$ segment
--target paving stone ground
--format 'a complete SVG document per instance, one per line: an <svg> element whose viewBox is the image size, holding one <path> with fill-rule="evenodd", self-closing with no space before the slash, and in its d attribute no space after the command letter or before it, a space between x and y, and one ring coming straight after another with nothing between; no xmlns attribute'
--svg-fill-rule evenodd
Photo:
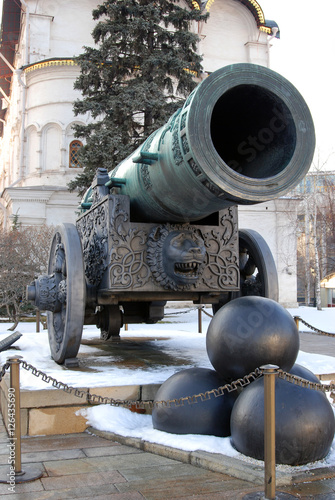
<svg viewBox="0 0 335 500"><path fill-rule="evenodd" d="M173 499L194 500L242 500L246 494L262 491L262 487L256 486L250 482L232 477L226 474L213 472L108 440L85 432L78 434L28 437L22 438L22 469L28 466L38 468L43 472L42 477L33 481L15 485L15 492L9 490L9 485L5 483L0 484L0 498L14 500L50 500L76 499L153 500ZM335 500L335 478L327 479L325 473L325 479L308 482L302 482L279 488L280 492L292 495L300 499ZM301 348L308 352L315 352L335 356L335 339L311 334L301 334ZM6 479L8 456L8 436L1 420L0 425L0 479Z"/></svg>
<svg viewBox="0 0 335 500"><path fill-rule="evenodd" d="M38 500L47 499L57 500L64 499L89 499L101 500L110 498L117 500L157 500L161 499L206 500L226 499L241 500L246 494L263 490L251 483L222 474L213 472L126 446L86 433L69 435L28 437L22 439L22 470L27 466L40 468L43 472L42 478L33 481L15 485L15 492L10 491L7 484L0 484L0 498ZM335 499L335 478L321 481L302 483L280 488L281 492L289 493L297 498L322 500ZM6 477L8 453L6 446L8 439L4 427L0 424L0 441L1 445L0 460L0 478Z"/></svg>
<svg viewBox="0 0 335 500"><path fill-rule="evenodd" d="M302 332L300 335L300 349L306 352L317 354L322 354L335 357L335 337L327 336L319 334L314 333Z"/></svg>

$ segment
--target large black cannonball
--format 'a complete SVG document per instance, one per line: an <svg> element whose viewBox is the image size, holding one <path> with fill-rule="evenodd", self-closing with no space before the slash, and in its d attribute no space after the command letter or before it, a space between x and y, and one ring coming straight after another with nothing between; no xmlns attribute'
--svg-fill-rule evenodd
<svg viewBox="0 0 335 500"><path fill-rule="evenodd" d="M311 382L320 383L320 381L318 377L311 371L305 367L302 367L304 366L298 364L294 364L294 365L289 371L289 373L294 375L305 379Z"/></svg>
<svg viewBox="0 0 335 500"><path fill-rule="evenodd" d="M185 402L183 406L178 406L174 405L170 407L160 405L154 408L152 412L153 427L159 430L176 434L197 434L212 435L223 437L230 435L230 419L232 408L237 396L236 391L229 393L224 393L224 395L216 398L212 396L210 400L203 401L193 404ZM155 401L166 401L177 398L196 395L220 387L226 383L214 370L203 368L191 368L179 372L173 375L164 382L156 394Z"/></svg>
<svg viewBox="0 0 335 500"><path fill-rule="evenodd" d="M297 327L293 318L283 307L273 300L256 296L239 297L225 305L215 314L208 327L206 342L208 356L212 365L224 378L235 379L242 377L264 364L274 364L287 371L294 365L299 349L299 335Z"/></svg>
<svg viewBox="0 0 335 500"><path fill-rule="evenodd" d="M284 380L277 378L275 383L276 457L276 464L301 465L323 459L328 453L334 437L335 425L333 410L326 396L323 392L301 387ZM256 459L264 460L264 377L252 383L241 392L233 408L231 419L231 438L232 444L239 452ZM310 371L296 365L296 369L291 370L294 374L313 381L315 376Z"/></svg>

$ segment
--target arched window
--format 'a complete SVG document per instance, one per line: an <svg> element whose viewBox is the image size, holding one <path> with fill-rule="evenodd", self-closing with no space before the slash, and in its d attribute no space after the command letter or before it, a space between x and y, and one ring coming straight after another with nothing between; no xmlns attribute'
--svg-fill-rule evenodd
<svg viewBox="0 0 335 500"><path fill-rule="evenodd" d="M78 151L82 145L83 145L81 141L77 140L73 140L70 144L69 149L69 167L72 168L81 168L78 157Z"/></svg>

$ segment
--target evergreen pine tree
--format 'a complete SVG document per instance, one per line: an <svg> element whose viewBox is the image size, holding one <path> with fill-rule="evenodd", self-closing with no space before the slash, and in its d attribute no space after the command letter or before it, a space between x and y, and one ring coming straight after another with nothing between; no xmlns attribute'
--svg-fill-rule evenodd
<svg viewBox="0 0 335 500"><path fill-rule="evenodd" d="M186 0L183 4L173 0L106 0L93 11L93 18L99 21L92 32L95 48L85 47L83 53L75 59L82 69L74 87L82 92L83 98L74 103L75 116L89 112L94 121L86 125L75 125L75 134L77 138L83 138L86 144L79 151L79 159L83 167L83 173L77 176L75 180L69 183L69 190L77 188L82 194L90 184L98 167L104 167L111 170L134 150L155 130L165 123L171 114L183 104L184 100L197 84L193 77L201 72L201 57L197 52L198 36L190 31L191 22L207 20L207 14L202 14L197 3Z"/></svg>

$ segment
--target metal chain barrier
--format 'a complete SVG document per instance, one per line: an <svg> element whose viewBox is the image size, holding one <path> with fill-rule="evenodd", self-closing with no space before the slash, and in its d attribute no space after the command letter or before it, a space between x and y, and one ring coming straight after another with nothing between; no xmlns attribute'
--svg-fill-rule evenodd
<svg viewBox="0 0 335 500"><path fill-rule="evenodd" d="M185 310L179 311L175 311L171 313L168 313L164 314L164 317L169 316L173 316L177 315L186 314L190 312L198 309L197 307L193 307Z"/></svg>
<svg viewBox="0 0 335 500"><path fill-rule="evenodd" d="M207 312L204 307L202 307L200 308L201 312L202 312L211 318L213 318L213 315Z"/></svg>
<svg viewBox="0 0 335 500"><path fill-rule="evenodd" d="M4 376L6 372L10 367L10 363L6 362L8 363L5 363L2 367L0 371L0 383L1 381Z"/></svg>
<svg viewBox="0 0 335 500"><path fill-rule="evenodd" d="M87 396L87 391L83 391L72 387L62 382L58 381L54 378L37 369L23 360L19 360L20 363L24 369L30 372L37 377L41 377L44 382L48 383L52 383L53 387L60 389L67 393L72 393L76 396L82 398Z"/></svg>
<svg viewBox="0 0 335 500"><path fill-rule="evenodd" d="M258 368L249 374L230 383L215 389L194 395L165 401L156 401L120 400L112 398L104 397L81 390L59 381L52 377L37 369L23 360L19 360L19 364L26 370L30 372L37 377L41 377L44 382L51 383L53 387L57 388L81 398L85 397L91 403L108 404L112 406L127 407L135 407L139 409L151 409L158 406L163 406L167 407L184 405L184 403L195 404L201 401L209 400L213 397L222 397L225 391L232 392L249 384L253 381L262 376L263 372ZM0 383L5 373L10 366L7 362L2 368L0 372Z"/></svg>
<svg viewBox="0 0 335 500"><path fill-rule="evenodd" d="M176 399L157 401L150 400L146 401L130 400L121 400L97 395L89 393L89 390L81 390L59 381L34 367L23 360L19 360L19 364L26 370L30 372L37 377L41 377L44 382L51 383L53 387L60 389L67 393L71 393L80 398L86 397L89 403L106 404L119 407L135 407L138 409L150 409L160 406L170 407L175 406L182 406L186 403L191 404L195 404L201 401L205 401L209 400L213 397L218 397L223 396L225 392L232 392L238 389L246 386L263 375L263 370L259 368L245 376L232 382L211 390L201 393ZM335 392L335 384L323 384L309 381L305 379L278 369L277 371L278 377L296 385L306 388L324 392ZM0 382L8 369L10 368L10 363L5 363L0 370Z"/></svg>
<svg viewBox="0 0 335 500"><path fill-rule="evenodd" d="M335 392L335 384L325 384L314 382L309 381L303 378L286 372L280 369L277 369L278 377L296 385L306 388L323 392Z"/></svg>
<svg viewBox="0 0 335 500"><path fill-rule="evenodd" d="M190 312L190 311L199 310L200 308L201 312L202 312L211 318L213 318L213 315L209 313L205 310L204 306L200 307L193 307L186 310L180 311L176 311L172 313L167 313L163 316L165 317L168 316L172 316L182 314L186 314Z"/></svg>
<svg viewBox="0 0 335 500"><path fill-rule="evenodd" d="M311 325L304 320L300 317L298 316L294 316L294 320L297 321L297 320L300 321L306 326L310 328L317 333L323 335L335 337L335 333L326 332L319 329Z"/></svg>

